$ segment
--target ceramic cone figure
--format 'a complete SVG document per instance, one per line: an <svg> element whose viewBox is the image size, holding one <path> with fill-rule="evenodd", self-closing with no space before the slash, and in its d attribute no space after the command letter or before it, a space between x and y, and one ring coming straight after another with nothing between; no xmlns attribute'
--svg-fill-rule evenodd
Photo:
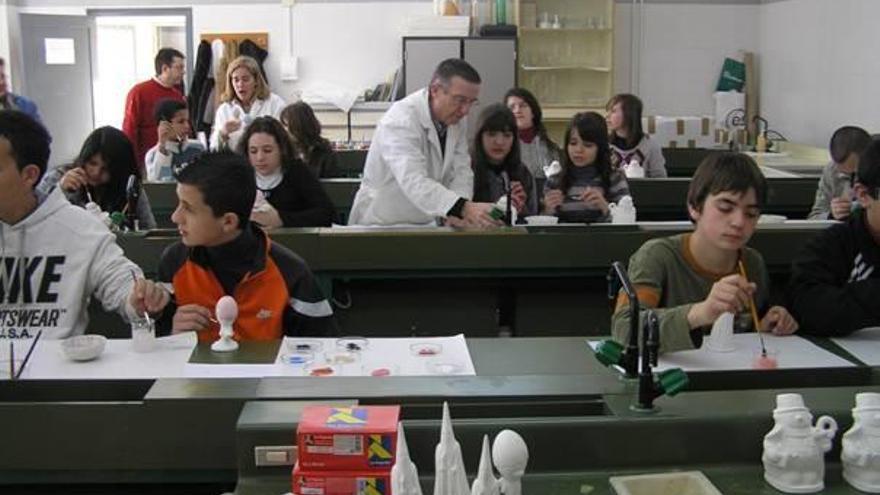
<svg viewBox="0 0 880 495"><path fill-rule="evenodd" d="M228 352L238 350L238 344L233 338L234 333L233 329L233 325L238 313L238 308L235 299L229 296L223 296L218 301L215 308L215 313L220 324L219 339L212 344L211 349L216 352Z"/></svg>
<svg viewBox="0 0 880 495"><path fill-rule="evenodd" d="M434 495L468 495L470 492L460 446L454 436L449 410L448 403L444 402L443 409L443 415L440 441L436 447L435 454L435 474Z"/></svg>
<svg viewBox="0 0 880 495"><path fill-rule="evenodd" d="M492 468L492 462L489 444L489 440L488 435L484 435L481 456L477 476L474 481L471 490L471 495L500 495L500 482L494 476Z"/></svg>
<svg viewBox="0 0 880 495"><path fill-rule="evenodd" d="M405 438L403 425L399 421L398 429L396 461L391 470L391 484L392 488L391 492L395 495L423 495L419 481L416 465L411 461L408 450L408 446Z"/></svg>
<svg viewBox="0 0 880 495"><path fill-rule="evenodd" d="M730 352L736 349L733 338L734 314L729 312L725 312L717 318L712 327L711 332L706 342L707 349L714 352Z"/></svg>
<svg viewBox="0 0 880 495"><path fill-rule="evenodd" d="M823 416L818 419L814 428L812 424L812 416L799 394L779 394L777 398L777 406L773 413L775 424L773 428L764 438L762 459L765 470L764 479L777 490L788 493L814 493L824 489L824 455L831 447L833 438L837 430L837 425L834 419L828 416Z"/></svg>
<svg viewBox="0 0 880 495"><path fill-rule="evenodd" d="M843 435L841 459L843 466L843 477L850 485L863 492L870 493L880 493L880 393L859 393L856 397L856 406L853 410L853 426Z"/></svg>
<svg viewBox="0 0 880 495"><path fill-rule="evenodd" d="M511 430L502 430L495 438L492 449L492 455L495 467L501 475L501 492L506 495L522 495L521 480L527 466L529 455L526 443L519 434Z"/></svg>

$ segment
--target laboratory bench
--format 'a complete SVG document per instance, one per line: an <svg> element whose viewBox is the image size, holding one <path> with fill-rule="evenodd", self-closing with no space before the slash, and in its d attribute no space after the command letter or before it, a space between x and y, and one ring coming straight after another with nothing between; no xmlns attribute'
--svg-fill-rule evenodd
<svg viewBox="0 0 880 495"><path fill-rule="evenodd" d="M686 201L690 180L690 176L659 179L628 179L629 185L639 220L653 221L688 220ZM781 215L793 219L805 219L812 206L819 178L790 173L773 169L766 169L768 176L768 192L767 203L762 210L764 214ZM153 213L160 228L168 228L173 227L170 217L177 205L176 184L171 182L148 182L143 185L150 202ZM321 183L331 200L337 213L336 223L345 224L356 193L360 185L360 179L352 178L336 178L334 179L321 179ZM538 189L543 188L543 181L538 181Z"/></svg>
<svg viewBox="0 0 880 495"><path fill-rule="evenodd" d="M400 404L410 453L421 474L426 493L430 493L434 447L438 440L442 401L448 401L468 472L475 474L481 438L509 427L523 435L531 454L524 482L524 493L586 493L610 493L607 476L658 471L701 469L724 494L776 493L761 480L761 439L771 429L775 394L785 391L802 393L814 416L832 414L841 428L828 459L827 493L855 493L839 478L839 435L851 425L851 409L857 392L880 391L878 370L854 362L855 366L791 370L690 372L691 386L677 396L657 399L658 411L644 414L631 409L637 385L622 379L616 371L603 367L589 350L583 337L505 339L467 338L476 376L361 377L339 378L290 377L209 379L180 377L151 380L0 380L0 422L7 425L0 454L0 492L38 493L53 484L75 493L76 486L124 486L127 493L148 493L158 485L192 486L190 493L205 493L205 487L235 486L235 494L281 494L290 490L290 466L257 467L254 460L254 446L292 445L299 412L308 404L368 405ZM238 355L243 362L274 354L263 347L279 343L244 343ZM816 339L823 347L848 360L853 358L829 342ZM189 359L201 361L211 352L201 343Z"/></svg>
<svg viewBox="0 0 880 495"><path fill-rule="evenodd" d="M470 336L498 336L500 326L517 336L608 335L611 308L607 293L606 275L613 260L625 262L646 240L691 231L691 222L644 222L633 225L596 224L592 225L526 226L488 230L459 230L443 227L418 229L364 228L281 229L269 233L272 239L298 253L308 264L333 304L337 320L345 333L375 336L432 335L454 329ZM763 254L777 298L787 283L793 251L827 227L829 222L799 222L759 225L749 244ZM177 231L155 231L120 235L118 241L127 257L139 265L149 277L155 277L162 250L177 239Z"/></svg>

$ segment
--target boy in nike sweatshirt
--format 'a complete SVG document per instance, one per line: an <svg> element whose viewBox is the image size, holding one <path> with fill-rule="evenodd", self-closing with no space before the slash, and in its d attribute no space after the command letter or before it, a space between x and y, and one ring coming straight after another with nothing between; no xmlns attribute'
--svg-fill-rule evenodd
<svg viewBox="0 0 880 495"><path fill-rule="evenodd" d="M805 333L826 336L840 336L849 334L863 328L880 326L880 205L880 140L870 143L858 161L856 184L854 190L859 206L844 222L831 226L805 245L793 262L788 294L791 309L801 323Z"/></svg>
<svg viewBox="0 0 880 495"><path fill-rule="evenodd" d="M142 271L124 256L114 236L96 216L69 203L59 188L46 197L34 189L45 172L49 156L50 135L41 124L23 113L3 110L0 114L0 338L33 338L39 330L47 338L63 338L84 333L88 324L88 304L92 296L100 300L105 310L119 312L126 320L135 317L146 309L155 309L167 296L158 286L140 279Z"/></svg>

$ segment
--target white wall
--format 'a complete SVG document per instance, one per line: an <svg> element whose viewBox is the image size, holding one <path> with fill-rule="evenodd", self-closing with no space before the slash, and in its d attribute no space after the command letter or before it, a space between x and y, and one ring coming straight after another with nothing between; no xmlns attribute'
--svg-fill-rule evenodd
<svg viewBox="0 0 880 495"><path fill-rule="evenodd" d="M761 72L761 111L769 120L771 128L778 130L791 140L826 147L835 128L848 124L859 125L873 133L880 131L880 64L877 60L880 44L875 20L880 18L880 2L873 0L788 0L762 5L760 33L762 43Z"/></svg>
<svg viewBox="0 0 880 495"><path fill-rule="evenodd" d="M646 113L665 115L697 115L714 114L714 101L712 97L724 57L736 54L738 50L759 51L759 19L761 6L757 4L734 5L730 4L703 5L688 3L646 3L644 7L643 36L638 93L645 105ZM615 19L615 91L630 91L630 39L634 27L638 30L638 19L631 21L632 6L627 3L617 3Z"/></svg>
<svg viewBox="0 0 880 495"><path fill-rule="evenodd" d="M400 63L403 28L409 16L430 14L432 6L431 2L335 2L323 3L309 2L296 4L293 11L294 43L294 54L299 57L299 81L282 83L280 79L280 66L282 57L288 55L288 11L278 3L252 3L205 5L182 4L177 5L149 1L143 6L165 8L192 7L194 38L197 45L199 32L237 32L260 31L269 33L269 57L266 62L266 68L273 90L288 100L298 91L319 83L331 83L359 93L387 79ZM84 15L89 8L129 8L130 4L121 1L116 5L104 1L95 6L85 2L80 6L44 6L10 7L10 11L64 15ZM0 56L5 46L13 36L0 36ZM9 22L17 25L17 13L9 16ZM5 16L0 16L0 28L6 28Z"/></svg>
<svg viewBox="0 0 880 495"><path fill-rule="evenodd" d="M400 39L407 16L430 13L431 3L393 2L363 3L302 3L295 6L293 12L293 52L299 59L299 80L283 84L280 79L280 66L282 58L288 54L288 11L279 4L246 4L193 7L193 25L196 38L200 32L237 31L269 31L269 56L266 67L272 90L289 100L295 92L320 83L334 84L359 93L383 81L400 63L401 44Z"/></svg>

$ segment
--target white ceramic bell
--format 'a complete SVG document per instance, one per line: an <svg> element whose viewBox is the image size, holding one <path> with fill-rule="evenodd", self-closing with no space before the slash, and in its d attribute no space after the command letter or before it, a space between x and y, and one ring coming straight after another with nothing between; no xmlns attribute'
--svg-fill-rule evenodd
<svg viewBox="0 0 880 495"><path fill-rule="evenodd" d="M736 347L733 338L733 331L735 314L729 312L725 312L715 321L712 327L711 332L707 339L705 344L707 349L714 352L721 352L723 353L735 351Z"/></svg>
<svg viewBox="0 0 880 495"><path fill-rule="evenodd" d="M421 486L419 482L418 473L416 466L411 460L408 451L408 447L404 432L403 424L399 421L395 463L392 467L391 472L391 492L396 495L422 495Z"/></svg>
<svg viewBox="0 0 880 495"><path fill-rule="evenodd" d="M521 495L522 491L521 484L521 479L524 474L528 461L529 455L526 443L519 434L511 430L503 430L494 439L492 451L492 455L495 466L501 476L501 492L506 495Z"/></svg>
<svg viewBox="0 0 880 495"><path fill-rule="evenodd" d="M841 460L843 467L843 477L853 487L863 492L870 493L880 493L880 393L858 393L856 397L856 405L853 411L853 426L842 436L842 445Z"/></svg>
<svg viewBox="0 0 880 495"><path fill-rule="evenodd" d="M470 491L460 446L454 436L449 410L448 403L444 402L440 441L435 450L435 472L434 495L467 495Z"/></svg>
<svg viewBox="0 0 880 495"><path fill-rule="evenodd" d="M628 178L644 178L646 175L645 169L643 167L637 160L633 159L622 167L625 175Z"/></svg>
<svg viewBox="0 0 880 495"><path fill-rule="evenodd" d="M621 198L617 203L610 203L609 208L613 224L631 224L636 222L636 209L631 196L627 195Z"/></svg>
<svg viewBox="0 0 880 495"><path fill-rule="evenodd" d="M554 177L559 175L562 171L562 168L558 160L553 160L549 165L543 166L543 170L545 177L549 180Z"/></svg>
<svg viewBox="0 0 880 495"><path fill-rule="evenodd" d="M494 476L492 468L492 460L490 452L489 441L488 435L484 435L478 473L471 487L471 495L500 495L500 482Z"/></svg>
<svg viewBox="0 0 880 495"><path fill-rule="evenodd" d="M814 428L812 424L812 415L805 405L800 394L779 394L777 398L777 406L773 413L775 423L773 429L764 437L762 461L765 469L764 476L766 481L777 490L787 493L814 493L824 489L824 455L831 447L832 440L837 430L837 425L834 419L829 416L823 416L818 419Z"/></svg>
<svg viewBox="0 0 880 495"><path fill-rule="evenodd" d="M219 338L211 346L212 351L219 352L229 352L237 350L240 345L233 338L234 333L233 326L235 320L238 314L238 307L235 299L230 296L223 296L218 301L215 308L215 314L220 325Z"/></svg>

